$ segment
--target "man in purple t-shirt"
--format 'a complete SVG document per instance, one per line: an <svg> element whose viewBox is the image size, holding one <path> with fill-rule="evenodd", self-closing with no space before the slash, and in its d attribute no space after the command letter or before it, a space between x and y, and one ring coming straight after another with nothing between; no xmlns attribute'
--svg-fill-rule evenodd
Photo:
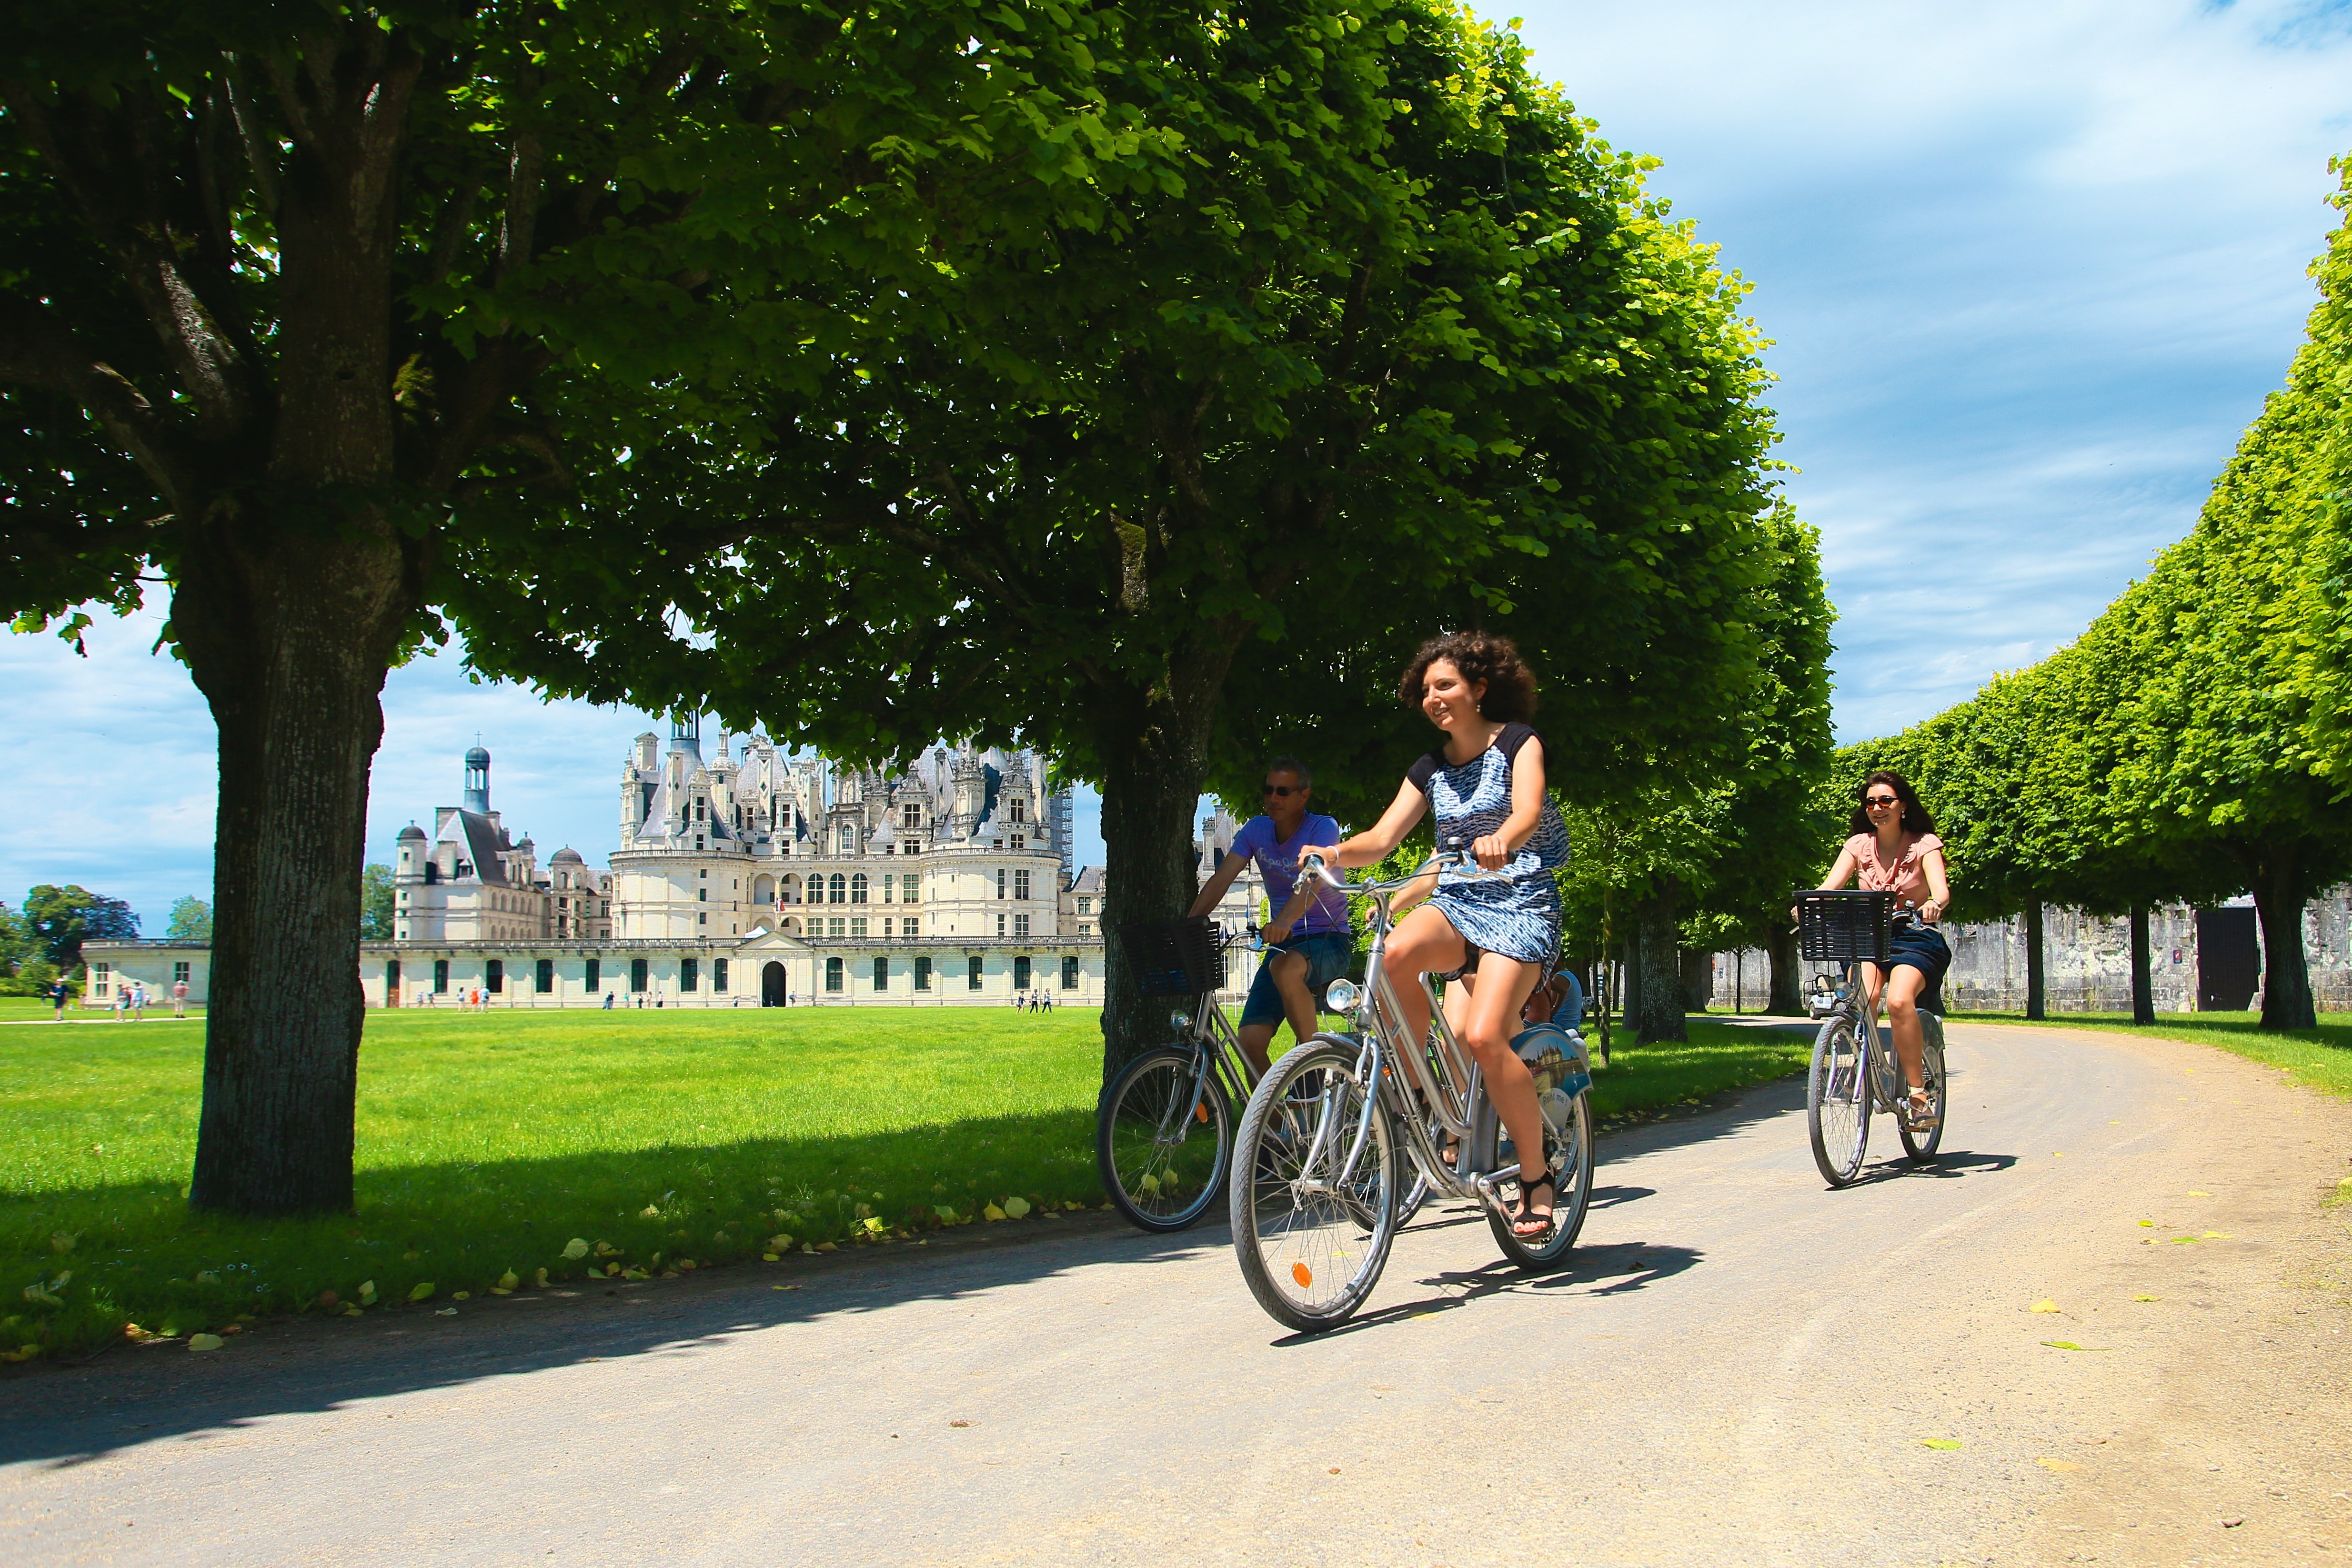
<svg viewBox="0 0 2352 1568"><path fill-rule="evenodd" d="M1266 1070L1271 1039L1286 1018L1300 1043L1317 1032L1318 997L1331 982L1346 974L1352 960L1353 942L1345 897L1319 882L1297 886L1297 866L1303 850L1332 847L1343 837L1335 819L1307 811L1312 773L1297 760L1283 756L1269 764L1264 789L1265 812L1245 823L1189 913L1195 918L1210 913L1246 863L1256 860L1275 917L1260 932L1269 951L1244 1003L1237 1038L1257 1071Z"/></svg>

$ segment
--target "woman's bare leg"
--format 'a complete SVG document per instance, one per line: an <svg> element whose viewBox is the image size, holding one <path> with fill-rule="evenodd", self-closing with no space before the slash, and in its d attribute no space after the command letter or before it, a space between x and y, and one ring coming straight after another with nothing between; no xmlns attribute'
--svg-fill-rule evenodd
<svg viewBox="0 0 2352 1568"><path fill-rule="evenodd" d="M1923 1037L1916 1003L1926 985L1927 976L1916 968L1906 965L1895 968L1886 984L1886 1003L1890 1032L1909 1088L1916 1091L1924 1086L1923 1064Z"/></svg>
<svg viewBox="0 0 2352 1568"><path fill-rule="evenodd" d="M1545 966L1490 952L1484 955L1477 973L1481 983L1474 990L1463 1039L1480 1067L1486 1092L1519 1153L1521 1174L1529 1181L1539 1177L1545 1168L1542 1121L1532 1075L1509 1046L1520 1028L1519 1015L1530 993L1542 977Z"/></svg>
<svg viewBox="0 0 2352 1568"><path fill-rule="evenodd" d="M1402 1014L1407 1038L1416 1043L1427 1040L1431 1022L1427 991L1421 979L1425 973L1449 971L1463 964L1467 949L1448 921L1434 908L1424 905L1411 910L1391 933L1382 960ZM1425 1081L1428 1071L1419 1051L1408 1050L1405 1064L1409 1074L1424 1094L1434 1100L1437 1087ZM1449 1024L1454 1016L1449 1008Z"/></svg>

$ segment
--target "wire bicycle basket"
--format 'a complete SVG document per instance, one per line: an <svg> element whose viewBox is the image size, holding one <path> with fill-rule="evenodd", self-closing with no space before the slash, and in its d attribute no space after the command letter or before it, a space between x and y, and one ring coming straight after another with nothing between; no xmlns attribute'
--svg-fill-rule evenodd
<svg viewBox="0 0 2352 1568"><path fill-rule="evenodd" d="M1891 921L1895 896L1892 890L1843 889L1840 890L1801 890L1795 894L1800 926L1801 955L1804 962L1827 963L1869 962L1884 965L1888 960Z"/></svg>
<svg viewBox="0 0 2352 1568"><path fill-rule="evenodd" d="M1206 916L1171 921L1122 923L1118 929L1129 970L1145 996L1195 995L1223 988L1225 981L1224 938L1213 920Z"/></svg>

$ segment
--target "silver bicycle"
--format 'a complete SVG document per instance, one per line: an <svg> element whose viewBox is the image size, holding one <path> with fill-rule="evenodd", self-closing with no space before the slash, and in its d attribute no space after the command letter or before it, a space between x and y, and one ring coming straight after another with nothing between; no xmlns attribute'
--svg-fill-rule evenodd
<svg viewBox="0 0 2352 1568"><path fill-rule="evenodd" d="M1891 1041L1878 1027L1874 1008L1867 1006L1856 967L1865 961L1885 970L1892 926L1916 915L1895 910L1890 890L1845 890L1797 892L1801 953L1805 961L1840 963L1839 974L1815 973L1808 1010L1822 1021L1811 1055L1807 1096L1809 1134L1817 1167L1832 1189L1855 1181L1864 1161L1874 1108L1894 1114L1906 1154L1915 1163L1933 1158L1941 1142L1948 1101L1943 1029L1941 1017L1921 1009L1923 1082L1928 1096L1928 1114L1915 1121L1910 1114L1907 1084Z"/></svg>
<svg viewBox="0 0 2352 1568"><path fill-rule="evenodd" d="M1337 980L1326 992L1329 1011L1353 1019L1350 1031L1320 1034L1279 1059L1261 1079L1244 1113L1234 1159L1230 1212L1238 1262L1255 1297L1272 1317L1295 1331L1316 1332L1343 1323L1370 1294L1383 1268L1411 1188L1478 1203L1506 1258L1528 1270L1556 1267L1572 1249L1590 1203L1593 1157L1590 1059L1580 1034L1552 1022L1527 1027L1512 1043L1535 1077L1556 1196L1550 1228L1538 1238L1515 1235L1509 1205L1517 1195L1519 1159L1485 1090L1480 1070L1457 1041L1432 994L1430 1034L1412 1039L1383 959L1392 926L1391 899L1432 869L1466 872L1472 879L1509 879L1509 873L1480 871L1459 852L1447 852L1400 880L1347 883L1314 856L1303 857L1301 872L1369 900L1373 937L1364 985ZM1445 1139L1455 1145L1452 1162L1440 1152ZM1428 988L1423 975L1402 981Z"/></svg>

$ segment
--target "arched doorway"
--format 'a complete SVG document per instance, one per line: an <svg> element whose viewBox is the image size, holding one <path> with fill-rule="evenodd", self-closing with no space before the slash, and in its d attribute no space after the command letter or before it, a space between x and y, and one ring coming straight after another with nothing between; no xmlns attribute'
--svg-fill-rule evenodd
<svg viewBox="0 0 2352 1568"><path fill-rule="evenodd" d="M779 961L770 961L763 967L761 973L761 1005L772 1007L787 1005L788 994L785 966Z"/></svg>

